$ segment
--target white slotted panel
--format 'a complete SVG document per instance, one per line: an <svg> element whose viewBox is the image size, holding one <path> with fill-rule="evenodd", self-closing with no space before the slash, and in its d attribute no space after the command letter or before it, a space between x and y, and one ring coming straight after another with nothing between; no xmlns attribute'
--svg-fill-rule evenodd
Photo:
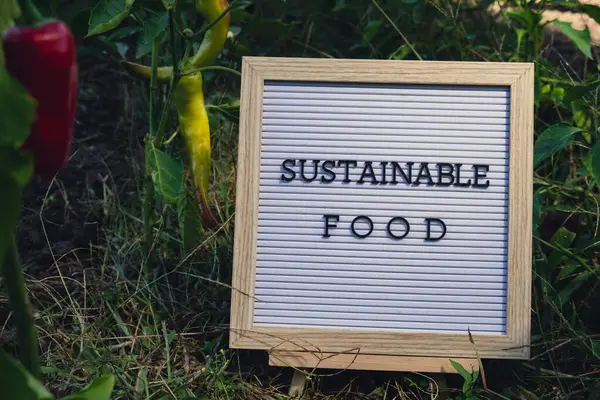
<svg viewBox="0 0 600 400"><path fill-rule="evenodd" d="M266 81L264 86L257 249L256 296L253 324L260 326L334 328L457 333L506 334L509 131L509 87L489 87L297 82ZM437 162L463 164L461 179L472 178L471 164L489 164L489 188L409 185L400 180L398 184L358 184L364 161L372 161L376 177L380 177L380 162L413 162L413 181L417 176L420 163L429 162L432 178L437 179ZM337 179L330 183L301 181L296 163L297 179L290 182L281 181L284 159L305 159L307 177L313 173L312 160L358 160L359 166L350 170L351 183L343 183L344 167L335 167ZM392 240L386 233L387 222L397 215L410 221L410 234L401 240ZM442 219L447 227L446 237L436 242L425 241L425 217ZM352 235L349 224L357 215L368 215L375 226L370 237L360 239ZM341 215L336 228L330 228L331 237L324 239L324 214ZM387 179L391 181L391 165L387 164ZM360 233L365 225L358 223L356 227Z"/></svg>

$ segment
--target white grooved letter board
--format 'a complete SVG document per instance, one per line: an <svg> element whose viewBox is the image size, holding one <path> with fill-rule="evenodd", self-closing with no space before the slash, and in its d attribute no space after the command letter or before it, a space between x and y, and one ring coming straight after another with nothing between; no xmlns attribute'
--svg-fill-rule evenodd
<svg viewBox="0 0 600 400"><path fill-rule="evenodd" d="M509 100L509 87L495 87L266 81L264 87L254 323L260 325L330 327L415 331L505 334L506 321ZM421 163L428 163L433 181L437 181L436 163L462 164L464 176L471 171L465 166L489 164L488 188L427 186L425 177L416 185L396 178L397 183L382 183L382 162L387 162L386 181L391 177L393 160L406 168L406 162L413 162L412 181ZM337 179L331 182L309 181L314 175L315 160L319 160L317 178L321 177L323 161L357 160L357 167L348 167L350 183ZM425 241L425 217L437 218L445 222L447 233L440 241ZM282 181L282 163L284 159L305 160L304 175L289 182ZM410 223L410 232L404 239L393 239L387 232L387 222L398 215ZM368 216L373 222L373 233L360 239L351 233L350 223L358 215ZM337 226L329 229L330 238L322 238L325 224L323 215L339 215ZM374 176L359 184L365 161L372 161ZM369 221L363 219L356 222L355 231L364 234L369 230ZM331 169L338 175L345 175L345 163ZM394 222L399 237L405 230L404 223Z"/></svg>
<svg viewBox="0 0 600 400"><path fill-rule="evenodd" d="M475 358L470 331L481 357L527 358L530 332L533 103L533 66L529 64L247 58L243 61L230 346L284 351L341 352L359 348L362 354Z"/></svg>

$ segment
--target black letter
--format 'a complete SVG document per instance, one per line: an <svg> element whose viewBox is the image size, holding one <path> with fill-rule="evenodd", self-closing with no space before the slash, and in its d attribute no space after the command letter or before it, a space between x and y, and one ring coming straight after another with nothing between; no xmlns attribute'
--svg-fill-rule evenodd
<svg viewBox="0 0 600 400"><path fill-rule="evenodd" d="M387 183L386 178L386 167L388 163L389 162L380 162L381 167L382 171L380 184L385 184Z"/></svg>
<svg viewBox="0 0 600 400"><path fill-rule="evenodd" d="M377 184L378 182L375 176L375 174L373 170L372 163L371 161L365 161L363 171L357 183L360 184L364 183L364 178L366 177L370 177L372 185L373 184Z"/></svg>
<svg viewBox="0 0 600 400"><path fill-rule="evenodd" d="M438 163L438 180L437 185L440 186L448 186L452 185L453 182L454 184L454 177L453 173L454 169L453 165L449 163ZM444 177L447 177L451 180L448 182L444 182L442 181ZM449 172L444 172L443 169L445 167L449 168Z"/></svg>
<svg viewBox="0 0 600 400"><path fill-rule="evenodd" d="M348 183L352 181L349 178L349 166L356 167L357 165L357 161L353 160L339 160L338 162L338 166L340 166L344 165L345 167L345 177L343 181L344 183Z"/></svg>
<svg viewBox="0 0 600 400"><path fill-rule="evenodd" d="M489 180L486 180L486 183L483 184L479 183L479 179L482 178L486 178L487 172L489 172L489 165L473 165L474 173L474 182L473 187L481 188L485 188L489 187ZM480 168L484 170L483 174L480 174L479 171Z"/></svg>
<svg viewBox="0 0 600 400"><path fill-rule="evenodd" d="M425 240L430 241L438 241L442 239L445 236L446 232L446 227L445 223L441 220L436 218L426 218L427 228L427 236ZM431 237L431 222L436 222L440 224L443 230L443 231L440 237L434 238Z"/></svg>
<svg viewBox="0 0 600 400"><path fill-rule="evenodd" d="M334 219L335 222L339 222L339 215L324 215L325 221L325 231L322 237L326 238L330 237L329 230L330 227L337 227L336 223L330 225L329 220L330 218Z"/></svg>
<svg viewBox="0 0 600 400"><path fill-rule="evenodd" d="M408 167L408 175L405 173L397 162L392 162L392 175L393 179L390 183L397 184L398 182L396 179L397 172L400 172L400 174L406 183L406 184L410 185L412 181L412 168L413 162L407 162L406 164Z"/></svg>
<svg viewBox="0 0 600 400"><path fill-rule="evenodd" d="M387 231L390 236L394 239L398 240L402 239L408 235L410 231L410 225L406 219L402 217L394 217L388 222L387 227ZM404 234L400 236L394 235L391 230L391 224L396 221L400 221L405 225L405 229L406 229Z"/></svg>
<svg viewBox="0 0 600 400"><path fill-rule="evenodd" d="M364 238L368 236L372 233L373 229L373 223L372 221L369 217L365 216L358 216L352 221L351 226L352 233L356 236L360 238ZM360 219L365 219L368 223L370 227L368 232L365 234L361 235L357 233L354 227L355 223Z"/></svg>
<svg viewBox="0 0 600 400"><path fill-rule="evenodd" d="M292 175L289 177L284 174L281 175L281 179L284 181L289 182L293 180L296 176L296 174L294 170L289 167L291 166L295 166L296 162L294 159L287 159L282 162L282 167L286 172L290 172Z"/></svg>
<svg viewBox="0 0 600 400"><path fill-rule="evenodd" d="M313 160L314 169L314 173L312 178L308 179L304 174L304 167L307 160L299 160L300 164L300 173L303 180L307 182L311 182L315 180L317 176L318 172L318 166L320 161L318 160Z"/></svg>
<svg viewBox="0 0 600 400"><path fill-rule="evenodd" d="M322 165L322 169L324 173L330 176L330 178L326 178L325 175L321 176L321 182L329 183L335 180L336 176L336 173L332 170L329 168L335 167L335 161L331 160L325 160ZM328 169L327 165L331 165Z"/></svg>
<svg viewBox="0 0 600 400"><path fill-rule="evenodd" d="M414 183L414 185L418 185L421 183L420 180L423 176L424 175L427 179L427 185L433 185L435 184L431 176L430 169L429 171L428 163L421 163L421 165L417 178Z"/></svg>
<svg viewBox="0 0 600 400"><path fill-rule="evenodd" d="M455 164L456 170L456 175L455 186L464 187L469 187L471 184L471 179L469 179L467 183L461 183L460 180L460 167L463 165L461 164Z"/></svg>

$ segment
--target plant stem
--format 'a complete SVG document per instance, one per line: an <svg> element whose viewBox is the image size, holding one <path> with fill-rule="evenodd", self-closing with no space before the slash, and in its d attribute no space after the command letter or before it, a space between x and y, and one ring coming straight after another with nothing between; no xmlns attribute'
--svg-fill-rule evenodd
<svg viewBox="0 0 600 400"><path fill-rule="evenodd" d="M32 0L20 0L19 3L22 11L23 17L28 24L35 24L40 22L44 19L42 15L34 4Z"/></svg>
<svg viewBox="0 0 600 400"><path fill-rule="evenodd" d="M171 79L171 83L164 106L162 115L159 123L157 132L153 140L154 147L157 147L163 144L162 140L164 137L166 129L166 125L170 114L170 106L172 99L174 95L174 91L179 82L179 78L175 76L175 72Z"/></svg>
<svg viewBox="0 0 600 400"><path fill-rule="evenodd" d="M155 197L154 185L151 174L149 170L149 160L146 160L146 167L145 190L142 208L144 226L143 257L143 270L145 279L148 281L152 281L152 269L153 265L152 254L153 241L154 237L153 232L153 216Z"/></svg>
<svg viewBox="0 0 600 400"><path fill-rule="evenodd" d="M186 44L186 48L185 48L181 63L182 67L184 65L186 65L188 59L189 59L193 46L193 42L192 40L188 40Z"/></svg>
<svg viewBox="0 0 600 400"><path fill-rule="evenodd" d="M420 61L424 60L414 47L408 40L402 32L388 15L382 8L378 3L376 0L371 0L373 4L383 15L397 32L401 37L412 52Z"/></svg>
<svg viewBox="0 0 600 400"><path fill-rule="evenodd" d="M176 49L175 28L175 20L173 10L168 10L168 17L169 21L168 30L168 38L170 53L171 53L173 70L176 70L177 64L177 53Z"/></svg>
<svg viewBox="0 0 600 400"><path fill-rule="evenodd" d="M233 0L229 5L228 7L223 10L219 16L209 23L202 27L199 31L194 34L193 39L194 40L199 41L199 37L214 26L215 25L230 12L238 0Z"/></svg>
<svg viewBox="0 0 600 400"><path fill-rule="evenodd" d="M200 72L211 70L220 70L224 71L229 72L238 76L239 77L241 77L241 73L238 71L234 69L222 66L219 66L215 65L213 66L209 66L191 69L192 70L187 70L181 75L190 75L195 73Z"/></svg>
<svg viewBox="0 0 600 400"><path fill-rule="evenodd" d="M36 334L36 330L31 313L30 303L26 291L25 282L14 237L13 236L7 250L3 266L3 273L5 285L7 289L10 303L13 313L13 317L16 322L17 334L19 345L20 360L24 367L35 377L41 381L41 370L38 355L38 343Z"/></svg>
<svg viewBox="0 0 600 400"><path fill-rule="evenodd" d="M160 41L158 36L153 40L152 47L151 74L150 81L149 106L149 128L150 136L154 138L156 131L156 103L157 97L156 95L159 89L157 78L158 66L158 61Z"/></svg>
<svg viewBox="0 0 600 400"><path fill-rule="evenodd" d="M153 142L156 147L161 146L166 129L166 125L168 121L170 112L170 107L175 89L180 79L177 72L178 71L177 64L177 58L175 48L175 43L174 18L172 10L169 10L169 44L172 60L172 72L169 89L156 134L153 138Z"/></svg>
<svg viewBox="0 0 600 400"><path fill-rule="evenodd" d="M143 269L146 280L150 281L152 277L153 258L152 253L154 239L153 230L153 217L155 197L155 193L149 161L146 152L146 158L145 163L146 167L145 182L145 191L142 208L144 225L143 258ZM158 57L160 42L159 36L153 40L152 47L152 55L151 74L149 98L149 136L147 145L151 145L156 133L156 95L159 89L157 80L158 62Z"/></svg>

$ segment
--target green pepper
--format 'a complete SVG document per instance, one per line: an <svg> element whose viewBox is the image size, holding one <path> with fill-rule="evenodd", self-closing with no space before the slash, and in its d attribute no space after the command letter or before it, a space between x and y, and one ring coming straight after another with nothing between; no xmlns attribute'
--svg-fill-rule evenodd
<svg viewBox="0 0 600 400"><path fill-rule="evenodd" d="M211 225L216 225L216 221L210 210L208 198L208 190L211 162L210 131L210 126L204 100L204 95L202 85L202 74L198 72L193 74L182 76L174 92L174 99L177 109L181 132L185 141L195 185L197 195L202 213L203 220Z"/></svg>
<svg viewBox="0 0 600 400"><path fill-rule="evenodd" d="M205 33L203 40L197 52L187 61L186 65L182 68L184 73L193 69L209 65L213 63L223 49L229 31L230 21L230 13L228 12ZM196 0L195 5L196 11L200 14L210 23L216 20L228 7L228 0ZM130 75L141 79L150 80L151 68L141 64L124 61L120 63ZM163 83L169 83L172 75L172 67L160 67L157 71L157 81Z"/></svg>
<svg viewBox="0 0 600 400"><path fill-rule="evenodd" d="M196 68L208 65L214 61L222 50L229 30L230 16L228 12L206 32L201 45L195 55L190 58L182 68L182 75L177 83L174 94L174 100L177 108L180 127L185 141L195 185L197 197L200 205L203 221L208 225L213 227L219 225L211 211L208 199L208 185L211 165L210 128L204 98L202 86L202 76L200 72L192 72ZM228 6L228 0L195 0L195 6L197 12L204 16L209 23L214 21L221 16ZM151 73L150 67L130 62L122 62L123 66L130 75L150 81ZM173 72L172 67L162 67L157 69L157 81L161 83L170 83Z"/></svg>
<svg viewBox="0 0 600 400"><path fill-rule="evenodd" d="M230 21L230 13L228 13L207 31L199 48L195 55L189 59L189 65L196 68L208 65L214 62L222 50L224 46L229 31ZM195 5L196 11L205 17L209 21L214 21L221 15L228 6L228 0L196 0Z"/></svg>

